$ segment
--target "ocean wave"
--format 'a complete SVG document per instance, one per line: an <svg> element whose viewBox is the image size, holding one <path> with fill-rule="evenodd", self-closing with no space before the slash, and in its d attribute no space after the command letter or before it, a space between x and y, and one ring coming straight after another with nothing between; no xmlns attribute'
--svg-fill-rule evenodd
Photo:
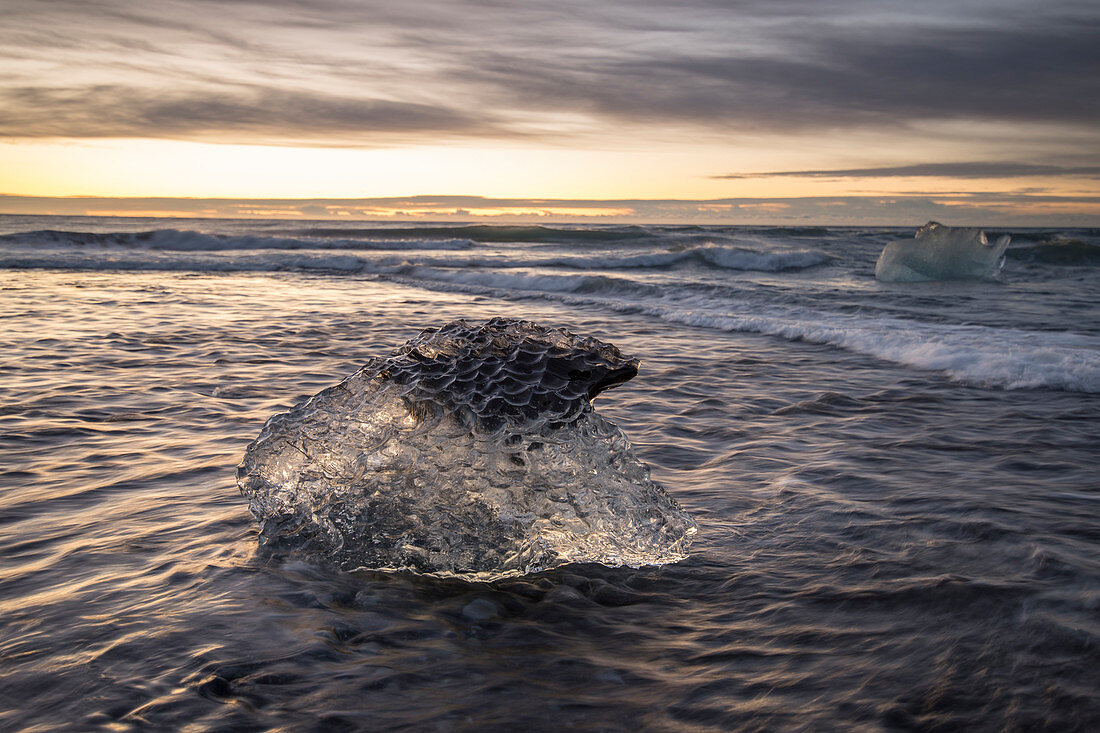
<svg viewBox="0 0 1100 733"><path fill-rule="evenodd" d="M501 269L524 268L555 268L585 270L603 270L668 268L683 264L699 264L710 268L750 271L779 272L809 268L831 263L836 259L824 253L807 250L764 252L741 248L720 247L709 244L705 246L687 247L671 251L662 251L625 255L603 254L591 254L583 256L557 256L545 257L517 256L426 257L418 259L419 264L455 268L490 268Z"/></svg>
<svg viewBox="0 0 1100 733"><path fill-rule="evenodd" d="M46 230L0 235L0 245L31 246L55 246L81 248L94 247L114 247L182 252L194 251L201 252L268 249L279 250L335 249L362 250L461 250L476 246L472 240L459 238L443 239L428 239L412 236L387 238L381 241L357 239L306 239L291 237L240 235L218 235L189 230L161 229L139 232L93 232Z"/></svg>
<svg viewBox="0 0 1100 733"><path fill-rule="evenodd" d="M537 276L516 274L504 277L488 273L461 273L414 268L402 273L413 277L409 284L505 297L542 298L581 306L606 308L626 314L643 314L667 322L731 332L749 332L832 346L908 367L939 372L964 385L1005 389L1044 388L1100 394L1100 338L1078 334L924 322L902 318L825 312L805 307L731 301L697 294L670 294L668 289L600 276Z"/></svg>
<svg viewBox="0 0 1100 733"><path fill-rule="evenodd" d="M314 227L297 230L295 234L310 237L361 238L382 240L428 238L462 239L484 243L522 243L622 242L626 240L649 239L653 236L648 229L638 226L619 226L612 228L578 228L541 226L479 225L453 225L449 226L427 226L400 228L368 227Z"/></svg>
<svg viewBox="0 0 1100 733"><path fill-rule="evenodd" d="M737 332L752 332L833 346L909 367L941 372L958 382L972 386L1008 389L1043 388L1093 393L1100 392L1100 339L1074 334L920 322L896 318L828 314L806 309L770 310L739 314L657 305L640 309L645 313L670 322Z"/></svg>
<svg viewBox="0 0 1100 733"><path fill-rule="evenodd" d="M763 234L781 236L808 236L821 237L830 235L830 231L827 227L813 226L790 226L788 227L770 227L753 230Z"/></svg>
<svg viewBox="0 0 1100 733"><path fill-rule="evenodd" d="M460 286L470 286L492 290L522 291L536 293L616 293L640 296L659 291L656 287L638 283L631 280L600 275L582 274L571 275L518 272L488 272L473 270L451 270L429 267L408 266L400 268L372 268L376 274L393 274L412 279L410 284L446 284Z"/></svg>
<svg viewBox="0 0 1100 733"><path fill-rule="evenodd" d="M346 240L333 239L319 249L318 242L295 238L223 236L176 230L105 234L47 230L0 237L0 267L95 270L147 270L233 272L324 272L383 278L424 288L493 295L511 300L538 298L653 317L666 322L723 330L751 332L832 346L909 367L937 371L963 384L1009 389L1044 388L1100 393L1100 338L1069 333L923 321L864 313L833 313L769 299L767 291L751 296L734 283L711 283L632 272L695 262L707 267L777 271L826 264L835 260L825 253L803 250L776 252L713 245L694 245L675 250L636 252L592 251L587 255L534 253L517 247L498 257L482 252L419 252L369 253L376 244L360 241L361 252L339 252ZM1036 247L1066 247L1091 261L1097 246L1080 241L1048 240ZM395 240L393 249L446 249L440 243L469 240Z"/></svg>
<svg viewBox="0 0 1100 733"><path fill-rule="evenodd" d="M50 269L104 271L229 272L256 272L311 271L354 273L362 272L368 265L366 260L350 255L326 254L280 254L229 256L221 256L211 253L201 259L167 256L154 253L138 253L114 252L108 255L100 253L89 255L78 252L52 252L41 254L19 254L0 256L0 268L17 269Z"/></svg>
<svg viewBox="0 0 1100 733"><path fill-rule="evenodd" d="M527 260L505 256L464 259L451 256L423 256L412 258L405 254L374 257L325 251L266 252L202 251L181 252L126 249L109 249L92 252L75 248L66 250L0 252L0 268L19 269L56 269L102 271L274 272L301 270L400 276L436 283L450 283L500 289L557 292L628 292L636 294L649 294L654 288L627 279L594 274L551 273L537 272L539 268L561 264L562 260ZM612 265L595 260L587 265L578 257L575 269L615 269Z"/></svg>
<svg viewBox="0 0 1100 733"><path fill-rule="evenodd" d="M808 268L830 263L834 258L824 253L808 250L765 252L748 249L708 245L684 248L676 251L657 252L622 256L601 256L553 258L531 264L538 265L591 269L620 269L668 267L684 263L696 263L722 269L776 272Z"/></svg>
<svg viewBox="0 0 1100 733"><path fill-rule="evenodd" d="M1091 266L1100 265L1100 245L1090 243L1075 239L1055 239L1028 246L1008 248L1005 256L1013 260L1028 263L1067 266Z"/></svg>
<svg viewBox="0 0 1100 733"><path fill-rule="evenodd" d="M585 255L539 256L521 252L493 256L464 251L475 245L469 240L392 240L381 242L342 240L324 241L274 237L213 235L192 231L164 230L130 233L99 233L46 230L0 236L0 266L21 268L138 269L197 270L264 270L263 260L248 254L236 255L247 258L237 265L227 259L236 253L261 250L303 252L316 251L401 252L390 258L375 256L368 263L379 268L401 264L468 269L556 268L582 270L603 270L665 268L694 263L709 268L749 271L782 272L830 264L835 258L809 249L772 252L712 245L688 246L673 250L630 254L596 253ZM274 254L269 259L271 270L287 269L286 259ZM202 257L205 253L225 256L214 259ZM430 254L447 250L446 256ZM360 266L369 267L365 258Z"/></svg>

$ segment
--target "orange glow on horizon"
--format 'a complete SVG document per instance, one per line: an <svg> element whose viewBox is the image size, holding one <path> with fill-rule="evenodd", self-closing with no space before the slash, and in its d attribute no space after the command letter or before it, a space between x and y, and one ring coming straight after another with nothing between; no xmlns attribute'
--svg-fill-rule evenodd
<svg viewBox="0 0 1100 733"><path fill-rule="evenodd" d="M937 210L958 210L960 217L1059 217L1089 225L1100 212L1100 181L1086 177L964 178L897 176L812 176L769 175L767 171L865 168L906 153L873 136L839 135L791 143L790 139L758 137L729 145L702 140L608 149L540 147L536 144L443 145L385 149L252 146L158 140L103 139L90 141L30 140L0 142L0 191L11 197L46 197L23 211L15 198L0 203L6 213L189 218L381 219L391 221L426 219L547 220L743 221L828 219L883 223L897 220L897 215L878 216L867 207L910 212L905 221L937 216ZM942 158L969 159L979 154L944 148L921 152ZM853 212L846 198L864 200L863 209Z"/></svg>
<svg viewBox="0 0 1100 733"><path fill-rule="evenodd" d="M770 176L753 171L854 167L902 153L875 139L823 138L795 147L787 140L759 138L732 148L710 140L617 149L558 148L533 145L437 146L380 149L253 146L159 140L108 139L89 141L33 140L0 142L0 191L13 195L60 197L283 199L347 199L413 196L427 194L467 195L495 198L579 200L770 198L903 194L925 189L930 196L964 192L1042 191L1053 195L1100 195L1100 181L1086 179L1032 178L1023 179L873 178ZM958 157L965 154L955 150L930 151L926 154ZM850 154L853 148L862 152L858 159ZM722 177L740 172L748 177Z"/></svg>

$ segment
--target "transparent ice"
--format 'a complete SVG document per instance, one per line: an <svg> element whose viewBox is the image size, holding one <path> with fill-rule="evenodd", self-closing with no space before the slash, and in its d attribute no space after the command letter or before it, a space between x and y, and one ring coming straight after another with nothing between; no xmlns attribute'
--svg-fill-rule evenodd
<svg viewBox="0 0 1100 733"><path fill-rule="evenodd" d="M388 357L375 359L347 379L268 421L238 467L238 483L262 525L262 541L292 548L347 569L408 570L428 574L490 580L581 562L636 566L671 563L685 558L697 528L690 516L653 480L620 429L594 411L589 401L601 391L636 376L638 362L609 344L519 320L497 318L481 324L458 321L423 332Z"/></svg>
<svg viewBox="0 0 1100 733"><path fill-rule="evenodd" d="M878 280L886 282L914 282L940 280L990 278L999 274L1010 238L1006 235L991 243L983 231L975 228L952 228L933 221L918 229L914 239L893 241L885 246L876 264L875 275Z"/></svg>

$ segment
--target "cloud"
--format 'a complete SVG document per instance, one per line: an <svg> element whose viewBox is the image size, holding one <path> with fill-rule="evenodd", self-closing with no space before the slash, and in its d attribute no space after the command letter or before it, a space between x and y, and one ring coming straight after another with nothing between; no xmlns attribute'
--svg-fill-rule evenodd
<svg viewBox="0 0 1100 733"><path fill-rule="evenodd" d="M253 2L195 0L150 4L105 0L11 0L0 35L0 133L10 137L216 137L238 142L316 141L373 144L394 139L505 138L530 135L533 121L546 120L541 134L611 139L627 133L657 140L669 127L718 137L741 131L802 132L860 126L902 131L914 122L951 120L1094 127L1100 108L1095 79L1100 78L1100 9L1072 0L1027 3L1010 0L911 3L858 1L752 0L503 2L491 0ZM555 127L557 116L570 116L572 124Z"/></svg>
<svg viewBox="0 0 1100 733"><path fill-rule="evenodd" d="M152 135L167 137L197 137L228 134L286 138L314 138L321 134L388 136L388 140L417 139L420 133L446 131L457 136L474 129L484 132L493 129L493 122L460 110L426 104L369 98L352 98L301 90L258 88L214 88L156 92L145 89L113 85L100 85L84 88L19 87L0 90L0 137L144 137Z"/></svg>
<svg viewBox="0 0 1100 733"><path fill-rule="evenodd" d="M857 125L902 126L918 121L963 119L1002 122L1092 125L1100 114L1100 96L1095 93L1095 79L1100 77L1100 48L1096 27L1057 25L1045 28L996 28L977 33L972 27L928 30L866 28L788 38L771 49L733 51L717 48L694 51L688 43L656 55L640 53L609 55L596 51L562 57L520 59L499 52L487 53L460 73L531 107L578 110L619 121L653 120L728 129L801 131Z"/></svg>
<svg viewBox="0 0 1100 733"><path fill-rule="evenodd" d="M994 161L976 162L932 163L882 167L820 170L800 170L761 172L712 176L717 179L741 179L787 177L810 178L879 178L902 177L934 177L972 179L988 179L1042 177L1071 177L1100 178L1100 165L1086 166L1065 166Z"/></svg>

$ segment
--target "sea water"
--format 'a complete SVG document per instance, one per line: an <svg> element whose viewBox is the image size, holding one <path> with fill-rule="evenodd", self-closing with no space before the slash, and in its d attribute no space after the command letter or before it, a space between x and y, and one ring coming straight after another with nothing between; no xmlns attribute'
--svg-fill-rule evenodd
<svg viewBox="0 0 1100 733"><path fill-rule="evenodd" d="M1100 230L1011 230L1012 248L1000 282L878 283L873 268L884 243L912 235L912 228L801 228L583 225L510 226L8 217L0 223L0 729L196 729L614 730L847 729L1095 730L1100 717ZM638 378L597 398L597 408L624 431L657 480L700 524L690 558L674 565L637 569L579 565L488 584L388 573L343 573L262 549L233 471L263 422L432 325L498 316L521 318L596 336L642 359Z"/></svg>

